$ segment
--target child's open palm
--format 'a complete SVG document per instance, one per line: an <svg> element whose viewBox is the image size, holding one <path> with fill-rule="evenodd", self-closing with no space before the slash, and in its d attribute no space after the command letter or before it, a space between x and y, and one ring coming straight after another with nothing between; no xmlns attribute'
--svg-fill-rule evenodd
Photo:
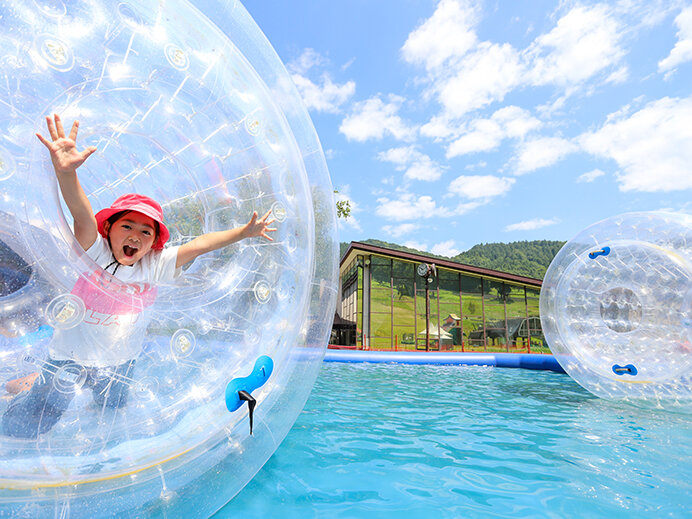
<svg viewBox="0 0 692 519"><path fill-rule="evenodd" d="M276 220L274 218L268 219L271 213L271 209L262 217L258 219L258 213L254 211L251 220L245 225L243 235L245 238L256 237L260 236L270 241L274 240L266 232L274 232L278 229L269 226Z"/></svg>
<svg viewBox="0 0 692 519"><path fill-rule="evenodd" d="M57 174L73 172L84 163L89 156L96 151L96 147L91 146L82 151L78 151L76 145L76 139L79 125L79 121L74 121L69 136L65 138L65 132L60 118L56 113L53 121L49 115L45 118L52 142L48 140L38 133L36 135L49 151L52 163Z"/></svg>

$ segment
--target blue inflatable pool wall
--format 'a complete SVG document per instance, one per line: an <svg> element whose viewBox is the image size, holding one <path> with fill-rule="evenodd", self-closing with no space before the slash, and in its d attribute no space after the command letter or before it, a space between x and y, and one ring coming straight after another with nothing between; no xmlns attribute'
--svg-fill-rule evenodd
<svg viewBox="0 0 692 519"><path fill-rule="evenodd" d="M452 352L448 353L432 352L399 352L377 351L328 350L324 358L324 362L359 362L382 363L420 364L486 366L546 370L565 373L562 367L552 355L538 354L492 353L472 353Z"/></svg>

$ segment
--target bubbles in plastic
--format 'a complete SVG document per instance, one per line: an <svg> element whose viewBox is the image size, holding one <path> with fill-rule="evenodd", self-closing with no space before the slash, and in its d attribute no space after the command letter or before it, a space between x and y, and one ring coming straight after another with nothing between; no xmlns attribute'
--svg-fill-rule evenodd
<svg viewBox="0 0 692 519"><path fill-rule="evenodd" d="M0 5L0 193L0 432L0 515L35 517L145 516L208 517L238 492L275 450L303 407L320 366L331 325L336 297L337 245L332 189L318 138L291 79L265 38L238 0L117 2L36 0L14 0ZM71 230L71 216L59 194L48 154L33 134L45 131L44 117L56 112L67 123L80 119L79 149L94 145L98 150L77 172L95 212L110 205L119 195L133 192L149 196L161 203L173 246L204 233L228 229L272 210L278 229L271 242L257 237L197 258L174 283L136 289L103 272L82 252ZM86 322L120 327L114 344L93 344L94 352L134 351L133 361L120 366L97 362L83 363L51 359L48 352L56 334L68 334ZM272 357L274 369L266 383L251 394L256 400L253 437L249 436L247 405L230 414L225 407L224 390L231 380L248 376L260 355ZM99 311L74 288L79 283L108 308L121 305L137 309L131 321ZM62 412L57 414L26 405L26 397L39 391Z"/></svg>
<svg viewBox="0 0 692 519"><path fill-rule="evenodd" d="M658 212L623 214L594 224L569 241L556 255L545 276L540 296L540 313L544 333L552 351L567 373L588 390L600 397L631 400L636 403L692 412L692 219L689 215Z"/></svg>

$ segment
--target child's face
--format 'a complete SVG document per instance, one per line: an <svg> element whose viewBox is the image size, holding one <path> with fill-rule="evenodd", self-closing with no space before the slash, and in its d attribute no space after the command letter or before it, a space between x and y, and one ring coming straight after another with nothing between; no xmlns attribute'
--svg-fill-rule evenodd
<svg viewBox="0 0 692 519"><path fill-rule="evenodd" d="M131 212L126 214L114 222L110 229L107 223L105 228L108 234L112 251L115 258L120 264L129 266L133 265L148 253L151 249L156 237L155 222L152 218L137 212Z"/></svg>

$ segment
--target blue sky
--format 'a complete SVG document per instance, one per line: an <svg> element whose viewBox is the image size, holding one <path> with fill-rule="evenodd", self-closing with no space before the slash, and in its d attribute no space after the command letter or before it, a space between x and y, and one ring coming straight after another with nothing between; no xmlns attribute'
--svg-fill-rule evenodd
<svg viewBox="0 0 692 519"><path fill-rule="evenodd" d="M243 0L245 5L288 68L308 107L325 152L333 184L352 205L352 218L339 222L340 241L378 239L395 242L442 255L454 255L479 243L542 239L567 240L592 223L623 212L662 209L692 213L692 6L689 1L625 0L612 2L519 0L492 1L440 0Z"/></svg>

